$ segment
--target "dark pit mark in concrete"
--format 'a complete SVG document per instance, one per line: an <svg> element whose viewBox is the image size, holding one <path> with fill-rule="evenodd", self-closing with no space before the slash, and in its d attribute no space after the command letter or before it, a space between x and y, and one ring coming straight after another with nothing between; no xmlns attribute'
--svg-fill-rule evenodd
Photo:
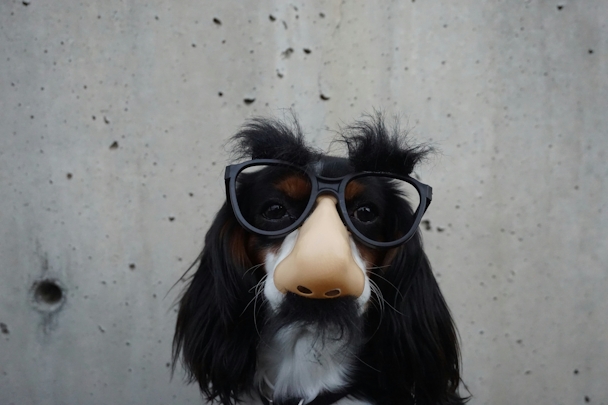
<svg viewBox="0 0 608 405"><path fill-rule="evenodd" d="M284 58L289 58L294 51L293 48L290 47L281 53L281 56Z"/></svg>
<svg viewBox="0 0 608 405"><path fill-rule="evenodd" d="M330 99L331 98L327 95L323 93L321 93L320 96L321 100L326 101Z"/></svg>
<svg viewBox="0 0 608 405"><path fill-rule="evenodd" d="M59 303L63 300L63 292L62 288L58 285L56 281L48 279L44 279L37 282L34 286L34 298L37 303L44 305L53 306Z"/></svg>
<svg viewBox="0 0 608 405"><path fill-rule="evenodd" d="M217 18L213 18L213 22L217 25L221 25L223 23Z"/></svg>
<svg viewBox="0 0 608 405"><path fill-rule="evenodd" d="M119 146L117 141L115 141L110 145L109 149L114 150L118 148Z"/></svg>
<svg viewBox="0 0 608 405"><path fill-rule="evenodd" d="M7 325L4 323L0 323L0 332L3 334L10 334L10 332Z"/></svg>
<svg viewBox="0 0 608 405"><path fill-rule="evenodd" d="M249 97L245 98L244 98L243 102L247 105L249 105L255 102L255 98Z"/></svg>

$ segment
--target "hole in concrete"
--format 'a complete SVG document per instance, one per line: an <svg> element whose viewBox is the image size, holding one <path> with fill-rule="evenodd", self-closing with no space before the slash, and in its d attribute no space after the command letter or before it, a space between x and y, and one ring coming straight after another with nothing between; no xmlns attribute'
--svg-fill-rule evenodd
<svg viewBox="0 0 608 405"><path fill-rule="evenodd" d="M297 290L303 294L308 295L312 294L312 291L304 286L298 285L297 288Z"/></svg>
<svg viewBox="0 0 608 405"><path fill-rule="evenodd" d="M43 280L38 282L35 286L34 291L34 297L37 302L43 304L49 305L53 305L58 303L62 300L63 296L63 290L55 281L51 280Z"/></svg>

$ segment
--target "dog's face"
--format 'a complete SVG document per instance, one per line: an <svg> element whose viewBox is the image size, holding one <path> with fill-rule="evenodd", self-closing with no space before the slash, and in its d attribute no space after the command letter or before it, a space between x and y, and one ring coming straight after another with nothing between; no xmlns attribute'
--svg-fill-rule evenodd
<svg viewBox="0 0 608 405"><path fill-rule="evenodd" d="M301 166L278 160L260 159L228 167L226 173L227 195L235 215L241 225L252 234L248 256L255 258L255 264L263 264L266 271L264 293L275 312L286 294L291 293L310 299L323 299L356 298L359 314L363 313L371 294L368 270L379 266L386 253L386 248L398 246L408 241L413 235L431 199L431 188L410 177L401 174L372 171L357 172L348 159L313 155L312 160Z"/></svg>
<svg viewBox="0 0 608 405"><path fill-rule="evenodd" d="M294 222L303 219L301 226L289 231L285 236L273 239L253 233L252 238L253 251L265 269L263 293L272 310L277 311L287 294L295 294L305 299L338 299L346 297L355 300L358 313L362 315L370 297L370 282L367 273L369 268L377 265L381 255L378 250L369 248L353 237L342 220L337 195L327 193L312 195L313 185L310 176L337 179L353 173L353 169L346 159L333 160L331 166L323 158L308 165L308 175L303 169L269 166L243 177L236 192L237 196L235 200L244 214L242 218L257 229L272 230L289 228ZM343 197L350 220L369 227L382 228L382 219L390 208L382 204L382 190L370 187L366 191L361 181L353 181L346 186ZM312 199L313 204L306 218L301 218Z"/></svg>
<svg viewBox="0 0 608 405"><path fill-rule="evenodd" d="M415 164L424 156L426 149L407 147L397 133L389 134L379 115L375 121L353 125L351 137L344 138L350 154L345 158L327 156L305 145L297 124L293 131L277 121L255 120L235 136L238 153L254 160L226 167L226 202L208 233L198 269L181 301L174 345L174 362L181 353L191 379L197 381L208 399L217 399L226 404L271 387L274 400L297 397L310 401L322 392L349 389L356 396L375 399L372 403L402 403L415 385L419 398L440 403L458 403L458 347L452 322L422 249L417 229L431 198L431 188L410 177Z"/></svg>

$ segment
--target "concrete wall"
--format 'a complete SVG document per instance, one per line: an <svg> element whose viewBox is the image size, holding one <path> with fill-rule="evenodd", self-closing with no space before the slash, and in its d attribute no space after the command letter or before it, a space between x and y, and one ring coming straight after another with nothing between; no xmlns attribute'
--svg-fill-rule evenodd
<svg viewBox="0 0 608 405"><path fill-rule="evenodd" d="M330 130L376 108L398 115L418 140L434 142L443 151L418 171L422 179L434 187L435 195L423 230L428 252L462 336L464 379L473 395L472 404L608 404L608 107L608 4L605 0L387 1L148 1L0 1L0 404L200 404L198 391L169 376L170 347L175 313L171 306L182 284L170 289L201 249L203 236L223 198L222 173L228 157L222 145L248 116L280 115L293 106L313 143L325 148L334 135Z"/></svg>

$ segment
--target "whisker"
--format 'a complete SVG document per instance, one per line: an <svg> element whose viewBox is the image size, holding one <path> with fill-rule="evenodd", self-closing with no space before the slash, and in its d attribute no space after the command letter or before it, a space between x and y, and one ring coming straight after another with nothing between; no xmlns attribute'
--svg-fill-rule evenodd
<svg viewBox="0 0 608 405"><path fill-rule="evenodd" d="M248 272L250 272L254 271L263 266L267 263L263 262L259 264L257 264L255 265L246 270L243 274L243 278Z"/></svg>
<svg viewBox="0 0 608 405"><path fill-rule="evenodd" d="M254 296L253 297L247 304L241 313L240 316L242 316L249 306L257 300L258 296L260 296L262 292L264 282L267 276L268 275L264 275L259 282L255 284L252 288L249 289L249 293L254 292Z"/></svg>
<svg viewBox="0 0 608 405"><path fill-rule="evenodd" d="M257 297L261 296L263 300L264 298L263 293L265 281L266 281L268 275L266 273L256 285L257 286L255 295L254 296L254 308L253 315L254 327L259 337L261 337L261 332L259 329L257 322L257 318L258 308L257 304L258 302Z"/></svg>
<svg viewBox="0 0 608 405"><path fill-rule="evenodd" d="M377 277L385 281L388 285L392 287L401 298L402 300L404 297L404 296L399 290L397 286L396 286L386 278L382 276L377 273L373 273L373 277Z"/></svg>
<svg viewBox="0 0 608 405"><path fill-rule="evenodd" d="M378 308L380 312L380 316L382 316L384 309L384 301L383 297L382 292L376 282L370 279L369 281L370 283L370 288L371 292L375 295L376 299L377 307Z"/></svg>
<svg viewBox="0 0 608 405"><path fill-rule="evenodd" d="M372 280L370 278L370 286L377 296L382 302L382 308L384 308L384 305L387 305L398 314L403 316L404 314L400 312L397 308L387 301L383 296L381 290L377 284Z"/></svg>
<svg viewBox="0 0 608 405"><path fill-rule="evenodd" d="M357 355L355 355L355 358L359 361L364 365L368 367L376 372L380 373L382 371L374 367L370 365L364 361Z"/></svg>
<svg viewBox="0 0 608 405"><path fill-rule="evenodd" d="M376 299L371 302L376 301L379 309L380 315L379 319L382 319L383 314L384 310L384 299L381 291L377 284L372 280L370 278L370 289L372 293L375 298ZM376 334L380 327L381 320L379 321L374 331L369 338L370 339Z"/></svg>
<svg viewBox="0 0 608 405"><path fill-rule="evenodd" d="M387 268L388 268L392 265L384 265L380 266L370 266L366 268L369 270L379 270Z"/></svg>

